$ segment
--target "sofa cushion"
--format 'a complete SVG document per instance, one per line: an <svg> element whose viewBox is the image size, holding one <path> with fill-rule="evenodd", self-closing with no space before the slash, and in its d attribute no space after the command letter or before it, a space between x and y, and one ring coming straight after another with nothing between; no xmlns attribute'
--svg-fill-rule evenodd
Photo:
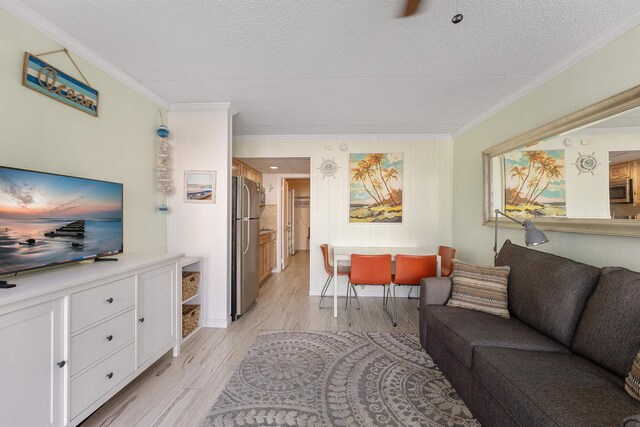
<svg viewBox="0 0 640 427"><path fill-rule="evenodd" d="M622 377L626 376L631 368L632 362L640 348L640 274L620 267L605 267L595 290L587 304L577 329L572 347L573 351L603 366Z"/></svg>
<svg viewBox="0 0 640 427"><path fill-rule="evenodd" d="M622 387L623 379L583 358L573 354L526 351L514 349L483 347L477 347L475 351L473 371L476 376L513 417L523 426L543 426L608 427L617 426L626 417L640 411L640 403L629 397Z"/></svg>
<svg viewBox="0 0 640 427"><path fill-rule="evenodd" d="M495 267L489 267L473 265L456 259L453 263L452 286L451 297L447 303L448 306L475 310L510 319L507 300L507 289L509 270L509 266Z"/></svg>
<svg viewBox="0 0 640 427"><path fill-rule="evenodd" d="M550 338L538 332L516 319L507 319L480 312L445 306L428 306L423 309L426 313L427 341L430 333L436 334L449 350L461 362L470 369L473 361L473 349L477 346L492 346L556 352L570 352L567 348Z"/></svg>
<svg viewBox="0 0 640 427"><path fill-rule="evenodd" d="M570 347L581 314L588 299L596 285L600 274L600 269L565 258L514 245L508 239L503 246L496 260L496 265L507 265L511 267L508 288L509 310L512 315L543 333Z"/></svg>

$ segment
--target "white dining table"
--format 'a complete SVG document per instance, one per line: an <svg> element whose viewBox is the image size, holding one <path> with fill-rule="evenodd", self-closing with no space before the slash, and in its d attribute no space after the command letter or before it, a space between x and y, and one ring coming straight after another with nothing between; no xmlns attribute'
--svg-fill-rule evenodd
<svg viewBox="0 0 640 427"><path fill-rule="evenodd" d="M350 262L352 254L377 255L390 254L394 262L397 254L410 255L437 255L437 277L441 276L441 257L431 249L416 247L351 247L335 246L333 249L333 262L334 272L333 279L334 317L338 317L338 293L337 289L338 271L338 266L339 262L343 263L346 261Z"/></svg>

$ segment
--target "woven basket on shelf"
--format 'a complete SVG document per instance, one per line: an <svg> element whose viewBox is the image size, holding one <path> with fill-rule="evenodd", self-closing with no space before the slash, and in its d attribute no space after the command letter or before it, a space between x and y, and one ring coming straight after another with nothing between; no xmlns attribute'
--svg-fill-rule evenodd
<svg viewBox="0 0 640 427"><path fill-rule="evenodd" d="M186 304L182 306L182 336L185 337L189 335L199 324L200 310L200 305Z"/></svg>
<svg viewBox="0 0 640 427"><path fill-rule="evenodd" d="M182 300L185 301L193 296L197 293L200 281L200 272L182 272Z"/></svg>

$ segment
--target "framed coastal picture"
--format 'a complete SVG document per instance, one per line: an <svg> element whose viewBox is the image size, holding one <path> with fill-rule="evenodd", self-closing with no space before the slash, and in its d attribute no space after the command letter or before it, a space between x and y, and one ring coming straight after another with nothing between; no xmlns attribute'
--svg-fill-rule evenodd
<svg viewBox="0 0 640 427"><path fill-rule="evenodd" d="M403 209L403 155L399 153L351 153L350 160L349 223L402 223Z"/></svg>
<svg viewBox="0 0 640 427"><path fill-rule="evenodd" d="M530 150L528 151L514 151L504 155L504 172L505 192L504 196L505 212L512 216L520 218L547 217L566 217L566 189L564 176L565 172L565 150Z"/></svg>
<svg viewBox="0 0 640 427"><path fill-rule="evenodd" d="M187 170L185 173L185 202L194 203L215 203L216 189L216 171L196 170Z"/></svg>

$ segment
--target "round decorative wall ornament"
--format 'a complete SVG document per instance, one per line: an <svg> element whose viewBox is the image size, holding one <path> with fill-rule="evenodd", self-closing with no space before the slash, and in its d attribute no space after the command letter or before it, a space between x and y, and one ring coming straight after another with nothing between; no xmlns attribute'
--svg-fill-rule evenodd
<svg viewBox="0 0 640 427"><path fill-rule="evenodd" d="M335 177L336 172L339 168L335 159L336 158L328 159L323 158L321 165L316 169L319 169L323 176L323 180L326 177Z"/></svg>
<svg viewBox="0 0 640 427"><path fill-rule="evenodd" d="M347 143L345 142L344 142L340 144L339 147L341 151L345 151L348 150L349 147Z"/></svg>
<svg viewBox="0 0 640 427"><path fill-rule="evenodd" d="M163 124L163 125L158 126L156 132L159 137L164 139L168 138L170 132L169 131L168 127Z"/></svg>
<svg viewBox="0 0 640 427"><path fill-rule="evenodd" d="M579 175L583 173L591 173L593 176L595 168L600 164L597 160L594 155L595 153L588 154L584 154L579 153L579 155L575 163L573 163L579 171Z"/></svg>

